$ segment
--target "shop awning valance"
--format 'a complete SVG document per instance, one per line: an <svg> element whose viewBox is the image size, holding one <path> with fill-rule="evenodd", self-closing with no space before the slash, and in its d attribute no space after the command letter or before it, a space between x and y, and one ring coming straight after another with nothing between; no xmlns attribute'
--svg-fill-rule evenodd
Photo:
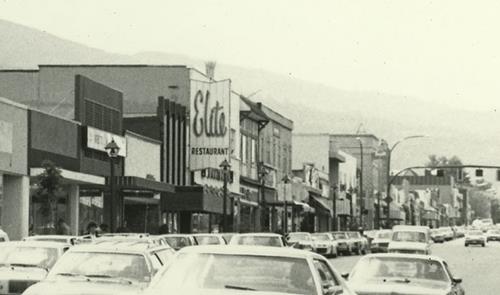
<svg viewBox="0 0 500 295"><path fill-rule="evenodd" d="M311 196L312 203L314 204L316 208L327 212L331 217L332 214L332 206L331 201L328 200L322 197Z"/></svg>
<svg viewBox="0 0 500 295"><path fill-rule="evenodd" d="M115 178L115 182L117 189L128 190L143 190L161 193L175 193L175 186L170 184L149 179L133 176L119 176ZM110 177L106 177L106 186L109 186L110 182Z"/></svg>

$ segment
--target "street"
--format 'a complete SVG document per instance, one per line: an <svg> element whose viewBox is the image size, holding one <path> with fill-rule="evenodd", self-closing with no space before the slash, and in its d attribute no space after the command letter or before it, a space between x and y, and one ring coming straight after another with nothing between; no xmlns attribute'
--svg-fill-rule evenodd
<svg viewBox="0 0 500 295"><path fill-rule="evenodd" d="M500 281L498 278L498 267L500 264L500 242L489 242L486 248L475 246L464 247L464 238L440 244L433 244L432 249L433 255L441 257L446 260L455 276L462 278L464 288L467 294L495 295L499 293L500 285ZM330 260L336 269L341 272L349 272L361 256L350 256L348 257L341 257Z"/></svg>

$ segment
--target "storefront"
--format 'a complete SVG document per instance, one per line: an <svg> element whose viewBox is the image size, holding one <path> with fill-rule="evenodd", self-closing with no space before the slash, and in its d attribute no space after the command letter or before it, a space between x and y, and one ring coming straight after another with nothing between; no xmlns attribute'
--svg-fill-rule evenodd
<svg viewBox="0 0 500 295"><path fill-rule="evenodd" d="M28 235L29 223L29 180L27 168L28 140L28 110L26 106L15 103L7 99L0 98L0 226L9 236L11 240L18 240Z"/></svg>

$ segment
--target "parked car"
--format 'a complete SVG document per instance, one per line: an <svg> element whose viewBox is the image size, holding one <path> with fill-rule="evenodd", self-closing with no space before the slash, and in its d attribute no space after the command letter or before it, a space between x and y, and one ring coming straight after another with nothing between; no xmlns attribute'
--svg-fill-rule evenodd
<svg viewBox="0 0 500 295"><path fill-rule="evenodd" d="M0 243L0 294L21 294L30 286L44 279L47 275L49 271L64 253L70 248L69 244L54 242L32 241L19 241L15 242L8 242Z"/></svg>
<svg viewBox="0 0 500 295"><path fill-rule="evenodd" d="M177 251L185 247L197 245L197 243L193 235L185 234L168 234L164 235L160 235L159 237L165 240L166 243L171 247Z"/></svg>
<svg viewBox="0 0 500 295"><path fill-rule="evenodd" d="M246 233L244 234L237 234L232 237L229 245L237 245L258 246L281 247L286 247L287 243L282 235L271 233Z"/></svg>
<svg viewBox="0 0 500 295"><path fill-rule="evenodd" d="M445 241L450 241L454 239L455 238L455 234L453 229L450 227L443 227L445 228L441 228L442 232L444 236Z"/></svg>
<svg viewBox="0 0 500 295"><path fill-rule="evenodd" d="M430 235L430 231L429 227L425 226L416 226L398 225L393 227L393 232L391 240L388 247L388 253L400 253L423 254L430 255L431 253L430 244L431 240Z"/></svg>
<svg viewBox="0 0 500 295"><path fill-rule="evenodd" d="M466 233L464 245L467 247L470 245L481 245L479 246L485 247L487 242L487 238L485 234L484 234L482 230L472 230Z"/></svg>
<svg viewBox="0 0 500 295"><path fill-rule="evenodd" d="M56 235L35 235L33 236L26 237L22 240L25 241L40 241L57 242L71 245L75 245L78 238L77 236Z"/></svg>
<svg viewBox="0 0 500 295"><path fill-rule="evenodd" d="M238 233L220 233L219 235L225 240L226 244L230 244L229 243L233 236L237 234Z"/></svg>
<svg viewBox="0 0 500 295"><path fill-rule="evenodd" d="M218 234L212 234L206 233L208 234L194 234L193 236L196 241L197 245L223 245L227 244L225 240L222 235Z"/></svg>
<svg viewBox="0 0 500 295"><path fill-rule="evenodd" d="M77 294L85 294L89 295L122 293L123 294L134 294L145 289L150 283L157 271L170 259L174 256L175 251L166 245L158 247L143 243L130 242L124 241L120 243L114 243L110 245L105 242L95 245L83 245L71 248L54 266L45 280L28 288L24 294L30 295L47 294L75 294L74 292L82 292Z"/></svg>
<svg viewBox="0 0 500 295"><path fill-rule="evenodd" d="M392 236L392 230L380 230L375 234L374 238L371 243L370 247L370 251L373 253L387 253L388 249L388 246L391 240Z"/></svg>
<svg viewBox="0 0 500 295"><path fill-rule="evenodd" d="M7 242L9 241L9 237L8 234L1 229L0 230L0 242Z"/></svg>
<svg viewBox="0 0 500 295"><path fill-rule="evenodd" d="M438 228L436 229L432 229L431 232L431 238L433 242L438 243L444 243L445 241L445 235L442 229Z"/></svg>
<svg viewBox="0 0 500 295"><path fill-rule="evenodd" d="M461 286L462 280L451 273L448 266L444 260L435 256L411 254L371 254L361 258L352 270L348 277L348 283L351 287L358 295L395 294L429 295L429 294L444 295L452 294L461 295L465 294L463 287Z"/></svg>
<svg viewBox="0 0 500 295"><path fill-rule="evenodd" d="M338 254L346 255L350 255L353 253L354 241L350 239L349 238L346 232L332 232L331 234L337 242L338 244L337 248Z"/></svg>
<svg viewBox="0 0 500 295"><path fill-rule="evenodd" d="M496 229L491 229L486 233L487 241L487 242L494 241L500 241L500 230Z"/></svg>
<svg viewBox="0 0 500 295"><path fill-rule="evenodd" d="M351 232L347 232L349 238L353 240L354 242L355 248L357 252L359 255L367 253L369 249L368 240L364 237L358 232L354 231L349 231Z"/></svg>
<svg viewBox="0 0 500 295"><path fill-rule="evenodd" d="M287 248L283 249L272 247L222 246L202 246L182 249L175 257L169 267L162 269L144 295L169 294L224 294L228 295L235 294L313 294L317 295L332 294L355 295L350 288L325 257L312 252Z"/></svg>
<svg viewBox="0 0 500 295"><path fill-rule="evenodd" d="M330 233L313 233L312 236L314 244L314 251L319 254L321 254L327 257L332 257L334 258L338 256L337 249L338 243L336 242Z"/></svg>
<svg viewBox="0 0 500 295"><path fill-rule="evenodd" d="M289 245L294 248L312 251L314 251L314 242L310 233L306 232L292 232L287 235L286 238L288 245Z"/></svg>

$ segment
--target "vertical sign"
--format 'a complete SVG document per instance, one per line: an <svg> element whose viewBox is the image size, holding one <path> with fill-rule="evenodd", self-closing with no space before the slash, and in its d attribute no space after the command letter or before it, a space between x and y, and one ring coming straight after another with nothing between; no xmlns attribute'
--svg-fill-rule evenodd
<svg viewBox="0 0 500 295"><path fill-rule="evenodd" d="M207 82L191 80L190 99L190 166L191 170L198 170L206 168L218 168L221 162L229 157L230 151L230 116L229 107L230 101L230 80L215 82Z"/></svg>

